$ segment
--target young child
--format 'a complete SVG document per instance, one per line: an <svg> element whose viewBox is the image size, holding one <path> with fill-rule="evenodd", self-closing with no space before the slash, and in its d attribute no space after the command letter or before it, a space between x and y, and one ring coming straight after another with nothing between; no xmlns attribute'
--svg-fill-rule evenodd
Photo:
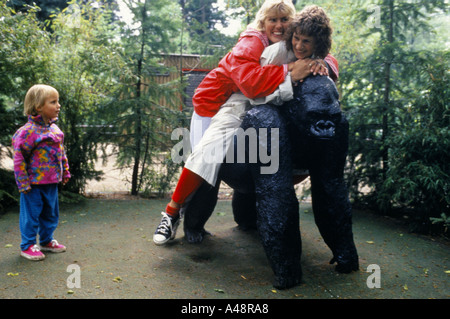
<svg viewBox="0 0 450 319"><path fill-rule="evenodd" d="M153 239L156 244L161 245L174 238L179 222L179 209L204 181L214 184L222 158L215 162L210 162L206 166L203 157L202 150L206 144L221 144L225 147L232 138L231 130L239 127L241 122L249 108L248 99L262 98L268 96L276 90L292 92L292 86L291 81L297 81L305 77L303 65L293 62L280 65L260 65L260 57L265 48L274 43L281 41L288 26L295 13L295 8L290 0L267 0L258 12L254 24L248 27L246 31L242 33L238 42L231 52L222 59L218 67L209 73L198 87L193 98L194 108L194 119L208 127L198 146L189 157L179 179L177 186L170 202L167 206L162 219L154 234ZM243 93L234 99L230 98L232 94L238 92ZM322 65L317 65L317 71ZM308 72L312 69L309 65Z"/></svg>
<svg viewBox="0 0 450 319"><path fill-rule="evenodd" d="M66 184L70 178L69 167L63 144L64 140L64 134L55 123L60 112L59 95L56 89L47 85L34 85L27 92L24 103L24 113L28 118L28 122L16 131L12 139L12 143L14 151L14 172L16 181L20 194L20 210L19 223L21 234L21 256L31 260L42 260L46 256L40 251L63 252L67 249L53 238L53 234L58 224L59 214L58 191L58 183ZM38 233L40 238L40 246L36 245L36 237Z"/></svg>

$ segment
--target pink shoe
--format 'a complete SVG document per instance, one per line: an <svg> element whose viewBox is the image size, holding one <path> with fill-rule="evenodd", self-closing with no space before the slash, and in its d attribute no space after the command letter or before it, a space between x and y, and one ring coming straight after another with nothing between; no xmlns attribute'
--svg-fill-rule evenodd
<svg viewBox="0 0 450 319"><path fill-rule="evenodd" d="M66 250L66 246L59 244L54 238L51 242L44 246L42 246L39 248L43 251L47 251L56 253L65 252Z"/></svg>
<svg viewBox="0 0 450 319"><path fill-rule="evenodd" d="M21 251L21 256L26 258L27 259L36 261L41 260L43 260L45 257L46 256L42 253L37 245L30 245L27 250Z"/></svg>

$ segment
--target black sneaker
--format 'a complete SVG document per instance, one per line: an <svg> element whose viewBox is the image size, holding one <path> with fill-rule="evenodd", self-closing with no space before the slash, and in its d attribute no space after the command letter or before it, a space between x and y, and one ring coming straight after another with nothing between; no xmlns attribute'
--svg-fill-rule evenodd
<svg viewBox="0 0 450 319"><path fill-rule="evenodd" d="M153 236L153 240L156 245L162 245L171 240L175 239L176 232L180 222L179 216L175 217L172 217L165 212L162 212L163 217Z"/></svg>

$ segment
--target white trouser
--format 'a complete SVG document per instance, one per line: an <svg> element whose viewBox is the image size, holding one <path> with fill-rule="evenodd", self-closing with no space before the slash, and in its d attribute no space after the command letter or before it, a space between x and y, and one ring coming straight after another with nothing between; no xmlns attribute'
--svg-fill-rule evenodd
<svg viewBox="0 0 450 319"><path fill-rule="evenodd" d="M199 115L194 111L192 115L190 126L190 137L191 149L194 149L195 147L200 141L205 132L210 125L212 117L204 117Z"/></svg>
<svg viewBox="0 0 450 319"><path fill-rule="evenodd" d="M232 142L234 136L241 124L247 112L251 107L250 100L240 93L235 93L221 108L217 114L211 118L211 122L208 128L204 130L205 121L201 117L197 118L197 122L191 124L191 140L192 142L192 134L199 135L194 130L203 130L204 133L199 142L195 136L192 145L196 145L186 161L185 167L203 178L205 181L214 186L217 180L218 173L221 165Z"/></svg>

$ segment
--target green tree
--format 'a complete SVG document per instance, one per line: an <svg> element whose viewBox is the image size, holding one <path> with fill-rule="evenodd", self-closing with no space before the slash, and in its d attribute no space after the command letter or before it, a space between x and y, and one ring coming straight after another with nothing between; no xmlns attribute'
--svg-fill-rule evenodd
<svg viewBox="0 0 450 319"><path fill-rule="evenodd" d="M134 15L134 27L126 29L122 37L124 48L124 54L128 59L127 67L131 70L129 77L124 76L121 80L122 86L120 105L120 117L118 122L120 134L117 141L119 148L119 160L122 167L131 163L132 167L131 188L131 194L136 195L145 187L145 183L151 171L151 161L157 151L163 149L171 149L167 141L170 136L169 132L177 125L177 118L182 115L161 104L164 99L168 106L180 103L176 93L181 91L180 83L159 84L152 79L155 75L167 73L168 69L160 63L162 54L175 51L176 47L177 34L181 27L181 17L177 12L179 7L176 2L168 0L151 1L144 0L142 1L125 1ZM174 171L166 174L173 175Z"/></svg>
<svg viewBox="0 0 450 319"><path fill-rule="evenodd" d="M375 44L374 48L350 65L341 78L343 97L343 104L351 118L352 133L350 148L351 174L354 178L350 180L356 199L363 194L359 190L362 183L370 188L369 196L364 196L366 201L372 199L372 204L386 212L390 211L393 202L391 193L386 191L385 183L390 180L390 166L395 162L392 158L395 137L409 129L409 123L405 122L405 112L412 111L412 105L419 103L424 87L429 87L429 81L424 75L429 62L437 63L430 51L424 50L414 50L411 40L414 35L417 39L419 29L421 37L433 34L429 22L431 15L442 10L447 11L446 1L407 1L384 0L362 5L354 17L365 23L366 37Z"/></svg>
<svg viewBox="0 0 450 319"><path fill-rule="evenodd" d="M30 7L30 14L18 14L12 9L7 6L5 0L0 0L0 44L0 69L1 73L0 82L0 95L10 101L21 101L23 98L27 89L32 85L40 81L48 79L45 71L47 70L50 62L50 57L46 54L49 49L50 38L47 33L42 31L42 23L36 19L34 15L40 8L34 7Z"/></svg>
<svg viewBox="0 0 450 319"><path fill-rule="evenodd" d="M8 155L8 149L11 145L11 137L20 126L24 125L27 119L23 114L23 100L26 92L33 84L48 80L47 70L50 63L50 57L44 53L48 52L50 40L46 33L42 31L41 24L35 17L36 8L29 8L33 15L23 14L18 14L11 8L7 6L5 0L0 0L0 129L2 133L0 137L0 160ZM17 201L18 193L13 173L0 167L0 212Z"/></svg>
<svg viewBox="0 0 450 319"><path fill-rule="evenodd" d="M97 158L97 149L100 144L109 110L105 107L116 94L116 81L120 74L126 73L125 64L122 58L115 28L110 22L112 13L106 6L101 10L97 10L89 4L85 5L79 1L73 1L67 9L56 15L52 24L51 42L52 48L47 54L51 57L51 64L49 68L49 83L60 91L60 102L62 109L60 116L60 124L65 134L65 141L72 177L67 186L68 190L77 193L83 193L87 180L100 177L101 173L94 170L94 162Z"/></svg>
<svg viewBox="0 0 450 319"><path fill-rule="evenodd" d="M215 56L212 59L219 59L223 57L236 40L234 37L228 37L218 31L216 27L219 24L227 27L227 22L225 13L219 10L216 4L217 0L177 0L181 8L182 18L181 35L187 33L188 40L183 39L181 44L183 52L194 54L209 55Z"/></svg>
<svg viewBox="0 0 450 319"><path fill-rule="evenodd" d="M226 25L224 13L219 11L213 4L217 1L215 0L179 0L180 5L182 10L183 18L188 25L193 26L199 24L205 26L205 28L190 28L191 33L195 33L199 35L204 35L207 30L213 30L218 22Z"/></svg>
<svg viewBox="0 0 450 319"><path fill-rule="evenodd" d="M31 8L35 7L40 8L35 12L38 19L43 22L48 22L54 18L57 13L67 8L74 0L8 0L7 3L8 6L13 8L17 12L27 12ZM114 7L116 9L118 7L115 0L98 0L94 2L90 0L79 1L79 5L89 5L95 8L100 8L106 5L110 7Z"/></svg>
<svg viewBox="0 0 450 319"><path fill-rule="evenodd" d="M236 10L234 13L235 16L239 16L243 17L243 21L245 21L245 24L248 25L253 21L257 12L261 6L263 4L264 0L229 0L226 2L228 8L231 8Z"/></svg>
<svg viewBox="0 0 450 319"><path fill-rule="evenodd" d="M66 8L68 5L69 0L11 0L7 1L8 5L18 12L26 12L34 6L40 8L36 11L36 15L39 20L43 22L50 19L53 14Z"/></svg>
<svg viewBox="0 0 450 319"><path fill-rule="evenodd" d="M412 216L411 228L416 231L425 232L431 228L440 227L439 232L448 232L444 224L431 225L431 221L444 217L443 223L450 213L450 106L448 102L450 98L449 79L449 71L450 51L427 55L427 60L422 69L424 79L421 93L400 118L402 123L401 129L397 128L389 137L389 159L390 163L387 178L381 188L381 194L389 195L391 203L403 209L414 209Z"/></svg>

